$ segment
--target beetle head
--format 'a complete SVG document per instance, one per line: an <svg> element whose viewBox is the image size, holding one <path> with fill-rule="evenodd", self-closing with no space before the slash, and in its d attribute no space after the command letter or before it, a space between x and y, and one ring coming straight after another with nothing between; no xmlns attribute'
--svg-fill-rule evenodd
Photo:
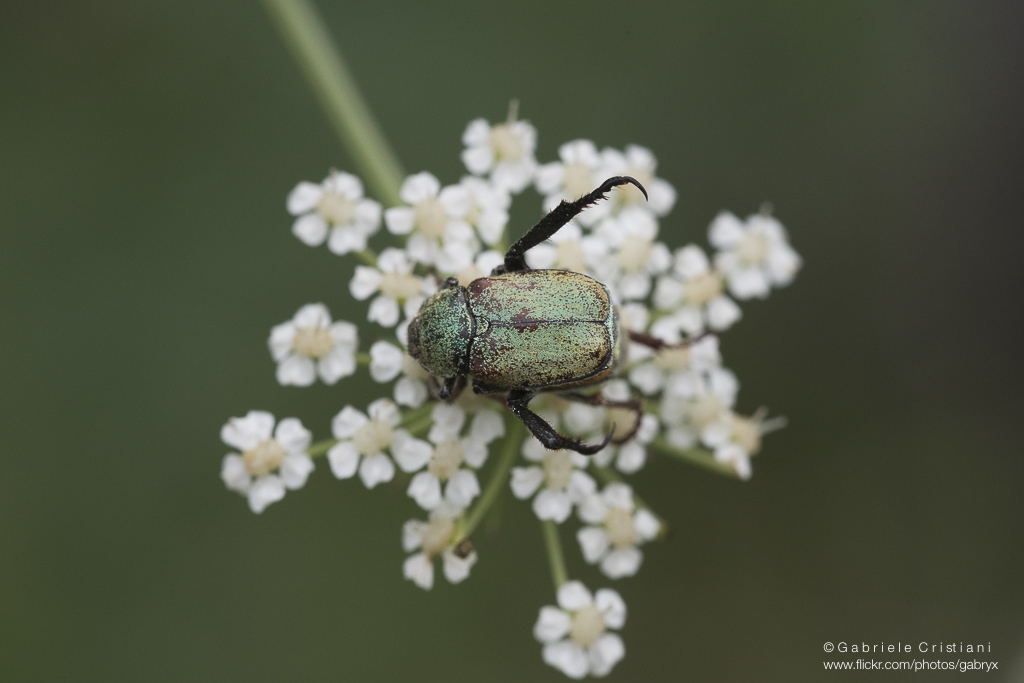
<svg viewBox="0 0 1024 683"><path fill-rule="evenodd" d="M427 370L437 377L448 378L467 374L469 345L472 336L473 320L469 310L464 286L442 290L427 300L408 327L408 352Z"/></svg>

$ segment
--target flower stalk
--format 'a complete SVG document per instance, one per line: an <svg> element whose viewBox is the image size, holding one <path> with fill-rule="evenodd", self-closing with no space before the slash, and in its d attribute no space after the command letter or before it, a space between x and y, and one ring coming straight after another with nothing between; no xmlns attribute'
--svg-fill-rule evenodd
<svg viewBox="0 0 1024 683"><path fill-rule="evenodd" d="M365 178L373 193L387 206L400 205L399 188L405 174L395 154L375 121L339 51L331 39L320 16L308 0L264 0L264 5L339 137ZM361 253L360 257L369 264L374 262L371 253Z"/></svg>
<svg viewBox="0 0 1024 683"><path fill-rule="evenodd" d="M557 526L552 520L543 520L541 523L545 546L548 556L553 583L556 591L568 580L565 561Z"/></svg>
<svg viewBox="0 0 1024 683"><path fill-rule="evenodd" d="M456 544L470 536L483 519L488 511L498 498L508 480L510 470L519 452L522 441L525 436L525 430L522 424L507 412L505 416L506 434L501 452L482 495L460 526L453 542Z"/></svg>

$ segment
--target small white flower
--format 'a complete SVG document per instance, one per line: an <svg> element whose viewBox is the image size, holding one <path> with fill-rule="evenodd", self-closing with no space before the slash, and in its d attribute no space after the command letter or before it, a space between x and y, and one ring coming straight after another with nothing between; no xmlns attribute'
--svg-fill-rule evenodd
<svg viewBox="0 0 1024 683"><path fill-rule="evenodd" d="M560 146L559 153L560 161L543 165L537 169L535 184L537 191L544 195L544 208L549 211L557 206L560 201L573 201L593 191L606 179L603 172L601 156L593 142L581 139L568 142ZM609 202L599 202L582 213L577 219L584 227L592 227L611 212Z"/></svg>
<svg viewBox="0 0 1024 683"><path fill-rule="evenodd" d="M734 405L739 386L738 381L733 373L726 368L715 367L702 371L679 372L672 374L664 392L660 413L661 420L670 427L666 435L668 441L681 448L691 448L698 437L707 426L724 418Z"/></svg>
<svg viewBox="0 0 1024 683"><path fill-rule="evenodd" d="M458 217L474 227L485 244L492 246L500 242L509 219L508 211L511 203L511 197L508 190L476 176L466 176L450 191L455 192L454 188L460 188L464 193L463 204L456 208L463 209Z"/></svg>
<svg viewBox="0 0 1024 683"><path fill-rule="evenodd" d="M470 173L481 176L489 173L494 184L513 193L519 193L532 181L537 164L534 155L536 143L536 130L528 122L515 120L514 113L507 122L491 126L483 117L470 122L461 138L466 148L460 156Z"/></svg>
<svg viewBox="0 0 1024 683"><path fill-rule="evenodd" d="M371 303L368 313L368 319L385 327L393 327L398 323L400 315L400 302L404 302L407 308L416 311L431 288L427 281L412 274L413 265L402 250L388 247L379 255L376 268L367 266L357 266L353 278L350 283L350 291L353 297L361 301L365 300L376 292L381 292Z"/></svg>
<svg viewBox="0 0 1024 683"><path fill-rule="evenodd" d="M643 206L660 217L670 212L676 201L676 191L668 182L655 176L657 161L650 149L636 145L628 145L624 152L609 148L602 150L602 169L607 176L625 175L635 178L644 186L648 194L648 199L638 189L631 185L620 188L621 192L614 193L610 198L613 204L612 211L616 211L616 205L628 206L633 205Z"/></svg>
<svg viewBox="0 0 1024 683"><path fill-rule="evenodd" d="M789 244L785 230L779 221L771 216L757 214L749 216L744 224L732 213L721 212L709 226L709 241L720 250L715 259L716 268L726 275L730 292L738 299L765 298L773 286L779 288L789 284L802 264L801 259Z"/></svg>
<svg viewBox="0 0 1024 683"><path fill-rule="evenodd" d="M510 485L516 498L525 499L534 495L532 508L540 520L552 520L559 524L563 522L570 516L573 506L587 495L596 491L596 481L580 469L587 467L587 457L575 452L564 450L548 450L534 438L528 438L523 445L522 454L528 460L540 463L536 466L512 468Z"/></svg>
<svg viewBox="0 0 1024 683"><path fill-rule="evenodd" d="M468 265L479 248L475 232L465 218L472 204L472 196L468 188L458 185L446 187L442 190L439 181L432 174L424 172L407 177L400 191L400 197L410 206L389 208L385 213L385 222L389 231L397 235L409 235L406 246L410 259L428 265L435 265L443 273L453 273Z"/></svg>
<svg viewBox="0 0 1024 683"><path fill-rule="evenodd" d="M609 246L600 235L585 235L575 222L570 222L555 234L546 242L536 246L527 253L527 261L531 267L539 269L549 269L554 268L582 272L597 266L608 257Z"/></svg>
<svg viewBox="0 0 1024 683"><path fill-rule="evenodd" d="M658 231L657 221L649 211L638 206L631 206L623 209L617 216L609 217L600 224L595 233L609 245L610 253L599 262L595 269L597 274L605 281L613 282L622 301L647 298L651 288L651 277L666 272L672 264L671 253L665 244L655 241Z"/></svg>
<svg viewBox="0 0 1024 683"><path fill-rule="evenodd" d="M478 561L475 549L453 546L452 542L455 532L455 520L461 515L462 509L449 501L445 501L432 511L428 521L408 520L403 527L402 538L403 547L406 552L421 551L408 556L403 565L403 573L406 578L425 590L432 589L434 578L433 558L441 556L443 571L448 581L453 584L459 583L467 578L472 567Z"/></svg>
<svg viewBox="0 0 1024 683"><path fill-rule="evenodd" d="M534 636L544 645L542 655L545 662L571 678L582 679L589 674L599 678L606 675L625 655L624 644L618 634L608 632L609 629L618 630L624 626L626 618L626 606L620 595L612 589L601 589L593 596L580 581L568 581L560 587L557 594L558 607L546 606L541 608L534 630Z"/></svg>
<svg viewBox="0 0 1024 683"><path fill-rule="evenodd" d="M354 374L356 367L355 353L358 345L358 334L356 326L349 322L339 321L332 324L329 310L322 304L309 304L299 309L291 321L276 326L272 329L268 344L273 357L278 364L276 375L280 385L310 386L318 375L326 384L335 384L339 379Z"/></svg>
<svg viewBox="0 0 1024 683"><path fill-rule="evenodd" d="M656 287L653 300L656 307L665 311L671 311L672 324L679 330L689 336L696 336L708 329L724 331L741 318L741 311L737 304L723 292L725 285L725 277L717 271L711 269L709 260L701 248L691 244L676 252L674 274L660 278Z"/></svg>
<svg viewBox="0 0 1024 683"><path fill-rule="evenodd" d="M381 483L388 482L394 477L395 467L387 453L388 449L398 458L405 458L407 453L417 450L421 452L424 444L401 429L395 429L401 422L400 410L388 399L377 399L369 405L367 415L349 405L345 406L332 420L332 433L339 441L328 450L327 457L333 474L340 479L351 478L357 470L366 488L372 488Z"/></svg>
<svg viewBox="0 0 1024 683"><path fill-rule="evenodd" d="M647 446L658 434L660 426L657 416L650 414L642 414L641 421L634 437L622 445L610 445L592 457L596 465L606 467L614 462L616 469L626 474L635 474L646 464ZM636 418L632 410L616 408L609 410L608 421L609 427L613 424L617 425L616 432L620 433L631 430ZM599 438L599 433L591 438Z"/></svg>
<svg viewBox="0 0 1024 683"><path fill-rule="evenodd" d="M750 458L758 453L761 447L761 436L784 427L786 423L785 418L779 417L767 419L767 409L761 408L751 417L740 416L730 411L703 428L700 433L701 440L707 446L714 449L715 460L730 465L741 479L748 480L751 476Z"/></svg>
<svg viewBox="0 0 1024 683"><path fill-rule="evenodd" d="M400 461L403 470L410 473L425 468L411 479L407 492L423 509L431 510L441 505L443 499L461 507L467 507L481 491L475 471L483 465L488 455L488 444L505 433L504 421L495 411L481 410L474 415L468 436L459 437L466 416L460 407L439 402L432 411L434 424L429 436L434 445L427 459L409 463L407 467Z"/></svg>
<svg viewBox="0 0 1024 683"><path fill-rule="evenodd" d="M397 346L385 341L377 341L370 348L369 352L371 357L370 368L371 377L378 383L388 383L397 377L402 371L405 366L405 352Z"/></svg>
<svg viewBox="0 0 1024 683"><path fill-rule="evenodd" d="M656 517L648 510L635 508L632 490L628 485L620 483L610 483L601 492L592 494L583 499L577 509L577 514L587 525L578 530L577 537L585 560L591 564L600 564L601 571L610 578L615 579L636 575L644 556L638 546L655 538L659 532L661 526Z"/></svg>
<svg viewBox="0 0 1024 683"><path fill-rule="evenodd" d="M291 231L308 246L318 246L327 239L329 249L338 255L366 249L367 239L379 229L381 218L381 206L375 201L363 198L363 186L359 179L347 173L334 172L319 185L307 182L300 182L289 195L287 202L288 211L297 217Z"/></svg>
<svg viewBox="0 0 1024 683"><path fill-rule="evenodd" d="M397 404L414 408L421 406L429 397L428 381L431 375L414 359L406 352L401 355L401 376L395 384L394 393L394 399ZM392 370L392 354L390 350L385 351L379 346L377 356L377 365L373 366L374 358L371 351L371 373L375 369L379 377L390 377ZM376 342L391 347L387 342Z"/></svg>
<svg viewBox="0 0 1024 683"><path fill-rule="evenodd" d="M504 262L504 257L502 253L492 250L488 250L482 252L477 255L472 263L455 274L460 285L467 286L471 282L476 279L488 276L492 273L493 269L500 265Z"/></svg>
<svg viewBox="0 0 1024 683"><path fill-rule="evenodd" d="M683 374L704 371L721 366L718 336L708 336L685 346L668 346L656 351L649 359L634 366L629 373L629 381L648 397L659 393L666 385L688 387L695 384L698 380L689 381L689 375Z"/></svg>
<svg viewBox="0 0 1024 683"><path fill-rule="evenodd" d="M251 411L244 417L231 419L220 429L223 442L241 451L226 454L222 463L221 477L228 488L247 496L251 510L259 514L270 504L282 499L287 489L295 490L303 487L315 466L307 453L311 440L311 433L305 429L297 418L285 418L275 427L275 419L271 413L263 411Z"/></svg>

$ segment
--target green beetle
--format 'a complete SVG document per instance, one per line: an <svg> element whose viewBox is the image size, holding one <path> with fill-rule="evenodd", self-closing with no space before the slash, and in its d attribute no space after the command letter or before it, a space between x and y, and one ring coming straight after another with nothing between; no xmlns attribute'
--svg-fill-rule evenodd
<svg viewBox="0 0 1024 683"><path fill-rule="evenodd" d="M408 328L408 352L430 373L443 381L437 395L444 400L453 400L470 375L475 393L505 395L505 404L548 449L569 449L588 455L598 452L612 439L614 427L601 444L587 445L558 433L527 406L538 392L557 391L567 398L591 404L627 408L636 412L638 426L640 405L637 401L616 402L571 391L600 383L614 374L623 361L623 344L616 311L605 285L583 274L564 270L530 270L523 257L527 251L550 237L584 209L604 197L612 188L628 183L647 193L636 179L620 175L605 181L599 188L572 203L563 201L506 251L504 263L490 275L461 287L455 278L449 278L442 289L424 303ZM652 340L644 335L632 336L642 343ZM635 427L620 442L632 437Z"/></svg>

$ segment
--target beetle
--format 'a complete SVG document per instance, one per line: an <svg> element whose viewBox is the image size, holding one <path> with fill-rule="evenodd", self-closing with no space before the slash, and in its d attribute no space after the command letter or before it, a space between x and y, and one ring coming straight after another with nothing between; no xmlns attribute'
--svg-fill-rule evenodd
<svg viewBox="0 0 1024 683"><path fill-rule="evenodd" d="M606 286L584 274L565 270L533 270L525 263L525 253L553 235L587 207L604 198L615 187L631 183L647 196L645 188L633 177L615 175L592 192L572 202L562 201L507 250L503 263L489 275L461 286L455 278L448 278L437 293L425 301L408 328L408 353L441 382L437 392L440 399L453 400L471 376L474 393L504 396L505 404L547 449L570 449L588 456L599 451L613 439L615 425L600 444L588 445L560 434L527 406L539 392L559 392L563 397L588 404L631 409L637 416L632 431L615 442L628 441L639 426L640 401L609 401L600 394L585 395L574 390L596 385L613 376L625 361L625 348L616 310ZM626 333L632 340L657 348L665 344L645 334Z"/></svg>

